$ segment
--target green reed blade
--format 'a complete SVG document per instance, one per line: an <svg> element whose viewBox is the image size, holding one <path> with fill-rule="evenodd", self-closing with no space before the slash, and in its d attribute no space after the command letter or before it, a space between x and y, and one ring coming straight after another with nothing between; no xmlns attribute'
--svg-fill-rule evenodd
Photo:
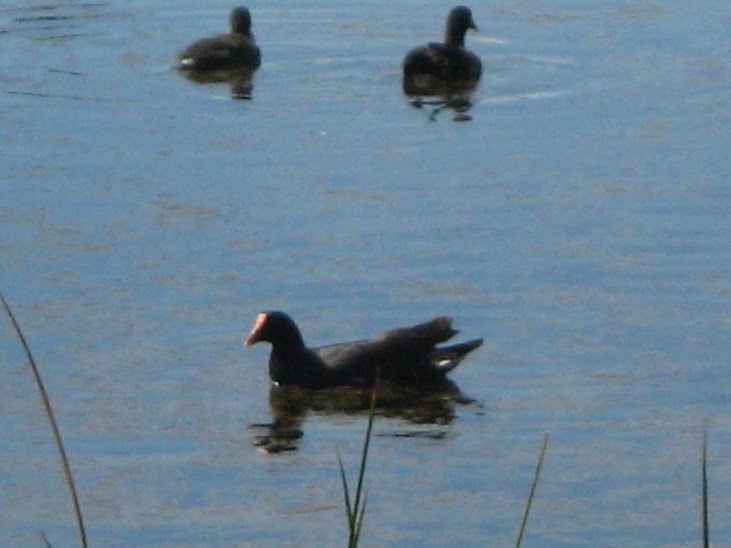
<svg viewBox="0 0 731 548"><path fill-rule="evenodd" d="M702 510L703 532L703 544L704 548L708 548L710 535L709 530L708 501L708 488L707 465L707 429L704 427L703 435L702 458Z"/></svg>
<svg viewBox="0 0 731 548"><path fill-rule="evenodd" d="M547 432L544 436L530 491L528 498L524 507L522 518L515 544L516 548L520 547L525 529L527 525L528 518L535 493L547 447L549 438L549 433Z"/></svg>
<svg viewBox="0 0 731 548"><path fill-rule="evenodd" d="M69 462L62 438L61 433L54 414L49 397L39 371L28 344L19 325L14 316L10 307L0 290L0 300L12 323L18 337L21 342L35 378L55 440L60 457L65 478L70 492L77 524L81 545L84 548L88 546L81 508Z"/></svg>

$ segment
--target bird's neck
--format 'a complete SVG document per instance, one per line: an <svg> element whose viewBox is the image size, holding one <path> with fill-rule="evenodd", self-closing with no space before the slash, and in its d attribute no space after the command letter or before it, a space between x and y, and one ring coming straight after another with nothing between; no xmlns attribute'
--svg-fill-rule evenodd
<svg viewBox="0 0 731 548"><path fill-rule="evenodd" d="M298 329L295 327L279 335L276 340L272 342L272 351L277 355L285 357L294 354L302 353L306 348L301 334Z"/></svg>
<svg viewBox="0 0 731 548"><path fill-rule="evenodd" d="M452 47L463 47L464 45L466 30L447 28L445 38L445 45Z"/></svg>
<svg viewBox="0 0 731 548"><path fill-rule="evenodd" d="M282 341L272 345L272 349L269 360L269 370L271 381L284 385L292 383L293 379L296 375L296 367L303 361L307 351L300 335L297 339L290 339L285 343Z"/></svg>

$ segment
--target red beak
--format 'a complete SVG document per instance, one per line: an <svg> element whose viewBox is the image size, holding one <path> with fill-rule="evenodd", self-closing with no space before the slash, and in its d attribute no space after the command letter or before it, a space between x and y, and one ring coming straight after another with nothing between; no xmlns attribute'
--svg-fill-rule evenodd
<svg viewBox="0 0 731 548"><path fill-rule="evenodd" d="M252 345L261 340L261 332L266 322L267 318L266 313L261 313L257 315L251 330L244 343L247 347Z"/></svg>

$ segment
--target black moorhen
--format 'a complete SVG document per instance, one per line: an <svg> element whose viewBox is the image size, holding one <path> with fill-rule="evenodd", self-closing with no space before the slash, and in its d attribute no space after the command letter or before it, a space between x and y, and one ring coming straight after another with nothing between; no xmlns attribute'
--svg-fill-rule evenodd
<svg viewBox="0 0 731 548"><path fill-rule="evenodd" d="M365 386L372 384L378 375L383 380L426 383L443 381L448 372L455 368L468 353L481 345L484 340L476 339L448 346L436 347L438 343L446 341L459 332L451 327L451 318L439 317L425 323L389 331L375 338L336 344L315 348L307 348L295 322L286 313L279 311L261 312L256 318L252 329L245 342L246 347L261 341L272 343L269 365L270 377L273 383L281 385L297 385L312 388L322 388L342 385Z"/></svg>

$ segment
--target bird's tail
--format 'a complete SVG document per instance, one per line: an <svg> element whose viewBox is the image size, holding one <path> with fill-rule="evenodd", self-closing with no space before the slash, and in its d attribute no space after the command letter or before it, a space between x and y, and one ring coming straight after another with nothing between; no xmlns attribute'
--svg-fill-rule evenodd
<svg viewBox="0 0 731 548"><path fill-rule="evenodd" d="M464 358L467 354L482 345L484 339L480 338L448 346L440 347L435 348L432 357L433 362L440 370L445 375L457 366Z"/></svg>

